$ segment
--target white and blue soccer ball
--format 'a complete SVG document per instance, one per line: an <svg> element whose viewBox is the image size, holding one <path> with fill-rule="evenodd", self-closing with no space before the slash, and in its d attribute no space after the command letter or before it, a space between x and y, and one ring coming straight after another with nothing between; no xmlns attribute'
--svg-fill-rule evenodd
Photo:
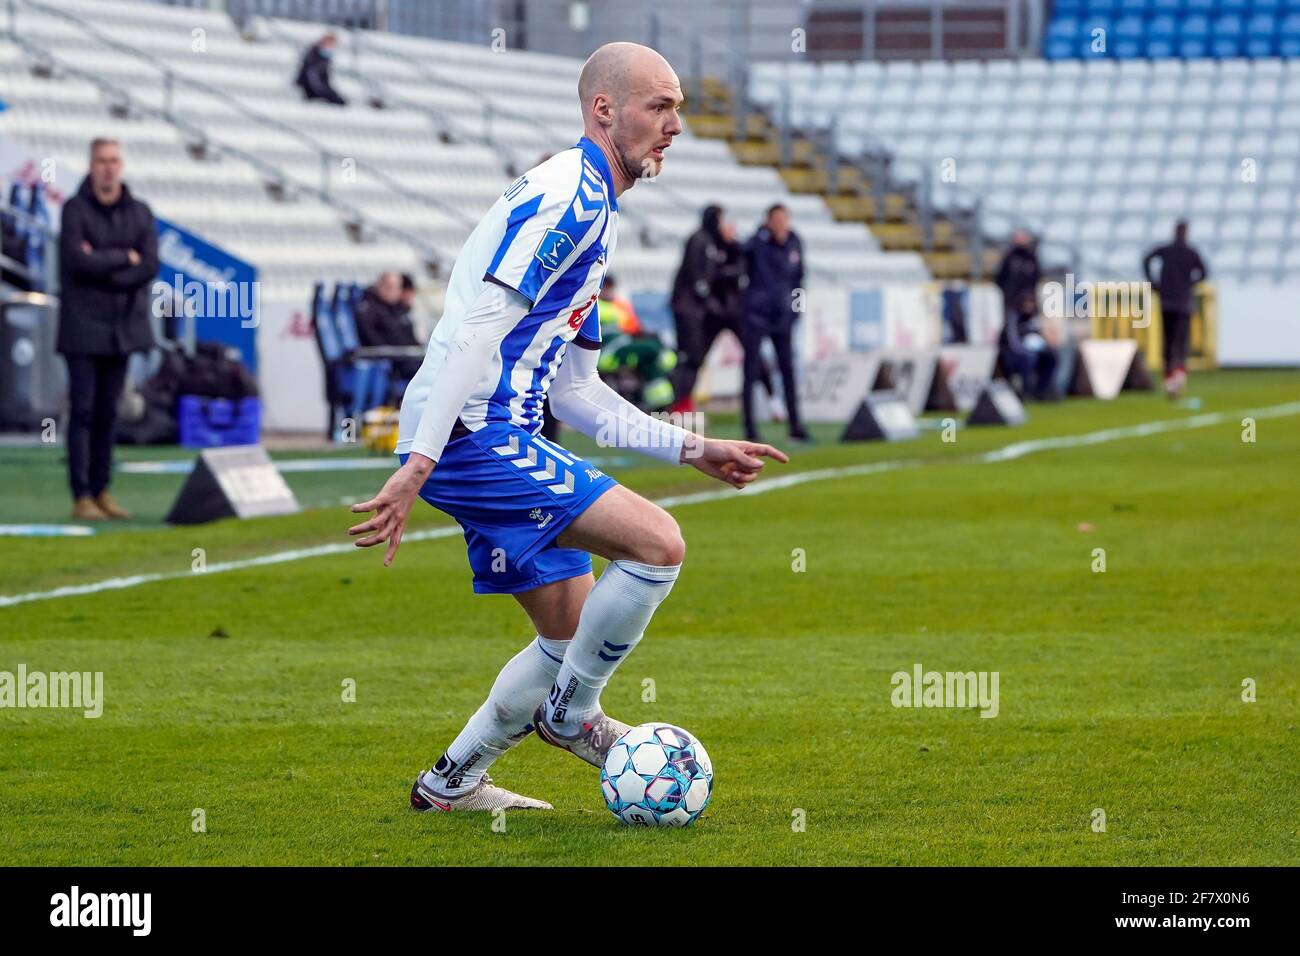
<svg viewBox="0 0 1300 956"><path fill-rule="evenodd" d="M632 728L614 742L601 769L600 780L602 793L609 810L625 824L640 826L689 826L702 814L711 799L713 779L711 760L700 741L684 729L665 723L647 723Z"/></svg>

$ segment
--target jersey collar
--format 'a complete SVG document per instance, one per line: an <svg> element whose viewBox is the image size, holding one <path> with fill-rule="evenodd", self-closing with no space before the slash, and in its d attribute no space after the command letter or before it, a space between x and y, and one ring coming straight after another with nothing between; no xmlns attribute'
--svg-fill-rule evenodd
<svg viewBox="0 0 1300 956"><path fill-rule="evenodd" d="M576 145L591 162L600 173L605 183L610 209L614 212L618 212L618 207L614 180L605 155L601 148L587 137L582 136Z"/></svg>

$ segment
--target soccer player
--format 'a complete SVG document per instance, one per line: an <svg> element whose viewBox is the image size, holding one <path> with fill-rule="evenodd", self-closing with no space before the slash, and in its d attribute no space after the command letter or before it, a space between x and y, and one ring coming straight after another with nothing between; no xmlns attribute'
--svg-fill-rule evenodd
<svg viewBox="0 0 1300 956"><path fill-rule="evenodd" d="M682 131L680 82L666 60L648 47L622 42L603 45L585 63L578 82L585 134L575 146L544 161L510 185L472 232L451 271L444 314L430 340L425 360L403 396L397 450L402 464L375 497L351 508L374 516L349 530L361 548L387 543L384 565L391 564L416 496L455 518L464 530L476 593L511 593L529 616L537 635L500 672L487 698L431 769L415 779L410 805L421 812L551 807L496 786L485 772L509 749L535 730L543 740L597 766L627 726L601 712L600 692L637 643L679 574L685 548L677 523L662 508L628 490L578 456L539 435L544 397L561 421L604 444L633 448L670 463L690 465L741 490L758 476L768 457L785 463L785 454L762 443L709 439L647 415L618 396L596 374L601 337L596 302L616 239L618 196L644 176L657 176L674 137ZM598 582L593 579L591 553L610 561Z"/></svg>

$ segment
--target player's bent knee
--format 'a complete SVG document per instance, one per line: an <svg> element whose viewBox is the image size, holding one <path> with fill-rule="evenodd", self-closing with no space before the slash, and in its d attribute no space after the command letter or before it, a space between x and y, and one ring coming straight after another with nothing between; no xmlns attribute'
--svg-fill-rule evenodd
<svg viewBox="0 0 1300 956"><path fill-rule="evenodd" d="M664 511L659 520L654 522L638 545L636 560L649 565L668 567L682 564L686 549L685 542L677 522Z"/></svg>

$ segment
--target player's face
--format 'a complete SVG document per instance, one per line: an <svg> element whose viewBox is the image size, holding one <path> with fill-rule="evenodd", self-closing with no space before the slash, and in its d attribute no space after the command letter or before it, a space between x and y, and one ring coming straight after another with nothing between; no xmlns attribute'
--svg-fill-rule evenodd
<svg viewBox="0 0 1300 956"><path fill-rule="evenodd" d="M670 69L665 69L629 93L626 101L618 111L612 131L612 138L626 168L633 174L645 178L656 177L662 168L665 151L683 128L679 113L683 98L678 79Z"/></svg>

